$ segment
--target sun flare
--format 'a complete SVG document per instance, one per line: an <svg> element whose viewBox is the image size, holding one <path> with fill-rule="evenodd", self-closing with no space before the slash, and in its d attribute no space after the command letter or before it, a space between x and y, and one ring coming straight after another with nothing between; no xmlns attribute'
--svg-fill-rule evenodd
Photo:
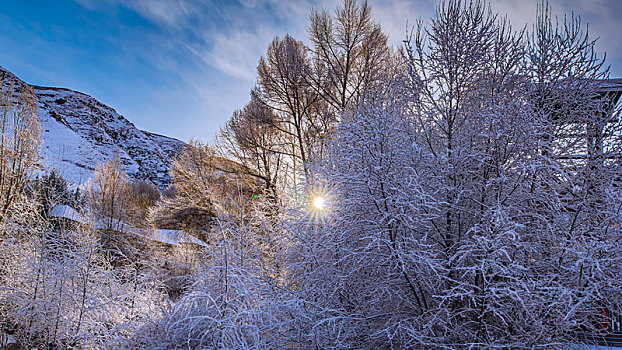
<svg viewBox="0 0 622 350"><path fill-rule="evenodd" d="M323 197L319 196L317 197L315 197L312 203L313 207L318 210L323 210L325 206L325 202Z"/></svg>

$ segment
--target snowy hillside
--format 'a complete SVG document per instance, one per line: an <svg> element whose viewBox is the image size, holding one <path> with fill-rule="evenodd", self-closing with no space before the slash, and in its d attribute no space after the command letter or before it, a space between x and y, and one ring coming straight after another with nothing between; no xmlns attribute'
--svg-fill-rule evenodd
<svg viewBox="0 0 622 350"><path fill-rule="evenodd" d="M90 178L98 163L102 163L118 152L126 171L131 178L141 180L150 180L163 189L170 181L168 168L174 156L184 147L185 143L176 139L139 130L136 126L114 110L88 95L68 89L33 86L38 99L38 111L43 137L42 154L44 166L56 168L66 178L75 183L84 183ZM0 66L0 71L17 89L25 83Z"/></svg>

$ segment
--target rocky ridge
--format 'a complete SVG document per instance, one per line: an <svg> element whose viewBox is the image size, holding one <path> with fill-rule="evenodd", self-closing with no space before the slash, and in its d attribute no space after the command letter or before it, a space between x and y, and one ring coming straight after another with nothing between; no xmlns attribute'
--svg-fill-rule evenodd
<svg viewBox="0 0 622 350"><path fill-rule="evenodd" d="M43 141L41 150L42 162L45 168L55 168L67 179L77 184L85 183L91 177L97 165L104 162L118 154L125 170L132 179L150 181L164 189L170 182L169 167L174 157L187 145L183 141L141 130L112 108L83 93L63 88L32 86L37 97L37 112L40 120ZM10 84L18 92L26 83L4 68L0 67L0 74L3 78L4 85Z"/></svg>

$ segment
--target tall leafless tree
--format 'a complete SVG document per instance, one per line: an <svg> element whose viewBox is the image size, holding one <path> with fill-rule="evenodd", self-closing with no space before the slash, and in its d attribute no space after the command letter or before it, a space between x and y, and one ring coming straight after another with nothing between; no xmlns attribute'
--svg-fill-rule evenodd
<svg viewBox="0 0 622 350"><path fill-rule="evenodd" d="M308 162L310 158L311 142L311 134L322 133L314 129L320 126L316 119L325 117L314 113L313 106L318 103L319 95L313 90L310 82L307 78L311 73L311 64L306 46L301 42L294 39L287 34L283 39L275 38L269 46L266 55L261 57L257 69L258 74L257 87L253 93L259 100L272 108L277 117L271 120L273 127L282 134L282 141L291 146L281 147L281 152L289 154L295 171L300 171L299 168L303 169L302 174L308 175Z"/></svg>
<svg viewBox="0 0 622 350"><path fill-rule="evenodd" d="M36 97L31 87L27 85L14 86L4 74L0 78L0 205L0 223L8 219L11 213L11 206L19 200L30 173L38 161L40 141L40 130L39 121L36 111Z"/></svg>
<svg viewBox="0 0 622 350"><path fill-rule="evenodd" d="M124 212L126 203L126 193L128 177L123 168L119 154L116 154L104 164L99 164L94 174L94 188L91 189L90 195L91 207L95 209L97 216L106 223L107 229L117 229L117 227L124 218Z"/></svg>
<svg viewBox="0 0 622 350"><path fill-rule="evenodd" d="M344 0L343 5L337 8L334 17L325 10L313 10L310 16L309 36L313 44L315 70L311 76L313 86L322 98L340 113L344 112L347 108L356 107L365 91L380 76L390 52L387 43L387 38L378 24L373 21L369 4L365 1L361 3L356 0Z"/></svg>
<svg viewBox="0 0 622 350"><path fill-rule="evenodd" d="M254 96L244 109L235 111L232 117L221 131L220 139L224 154L231 156L240 163L242 169L249 175L257 178L264 183L267 194L276 200L278 196L278 191L283 185L283 179L286 166L285 158L295 156L286 140L286 136L275 126L280 123L277 116L272 109L260 101Z"/></svg>

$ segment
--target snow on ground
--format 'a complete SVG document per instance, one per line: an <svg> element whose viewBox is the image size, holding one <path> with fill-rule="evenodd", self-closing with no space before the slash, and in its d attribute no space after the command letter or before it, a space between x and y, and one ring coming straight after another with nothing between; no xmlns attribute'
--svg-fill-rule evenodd
<svg viewBox="0 0 622 350"><path fill-rule="evenodd" d="M41 155L45 164L55 169L66 179L77 184L85 183L91 178L96 165L106 161L107 157L96 149L86 140L69 128L63 125L49 115L49 112L40 109L39 112L43 137L43 142L41 151Z"/></svg>
<svg viewBox="0 0 622 350"><path fill-rule="evenodd" d="M117 231L125 233L148 237L150 239L162 243L181 247L184 243L188 243L206 247L208 246L205 242L181 230L160 229L148 230L142 230L134 227L118 219L113 219L108 217L96 221L94 226L99 229L106 229L111 228ZM56 205L50 212L50 217L67 219L82 224L88 224L88 220L74 209L67 205Z"/></svg>
<svg viewBox="0 0 622 350"><path fill-rule="evenodd" d="M178 230L158 229L153 231L152 239L159 242L168 244L176 246L182 246L183 243L190 243L206 247L208 246L206 243L199 239L182 231Z"/></svg>
<svg viewBox="0 0 622 350"><path fill-rule="evenodd" d="M88 220L74 209L67 205L56 205L50 212L49 216L52 217L67 219L82 224L88 224Z"/></svg>

